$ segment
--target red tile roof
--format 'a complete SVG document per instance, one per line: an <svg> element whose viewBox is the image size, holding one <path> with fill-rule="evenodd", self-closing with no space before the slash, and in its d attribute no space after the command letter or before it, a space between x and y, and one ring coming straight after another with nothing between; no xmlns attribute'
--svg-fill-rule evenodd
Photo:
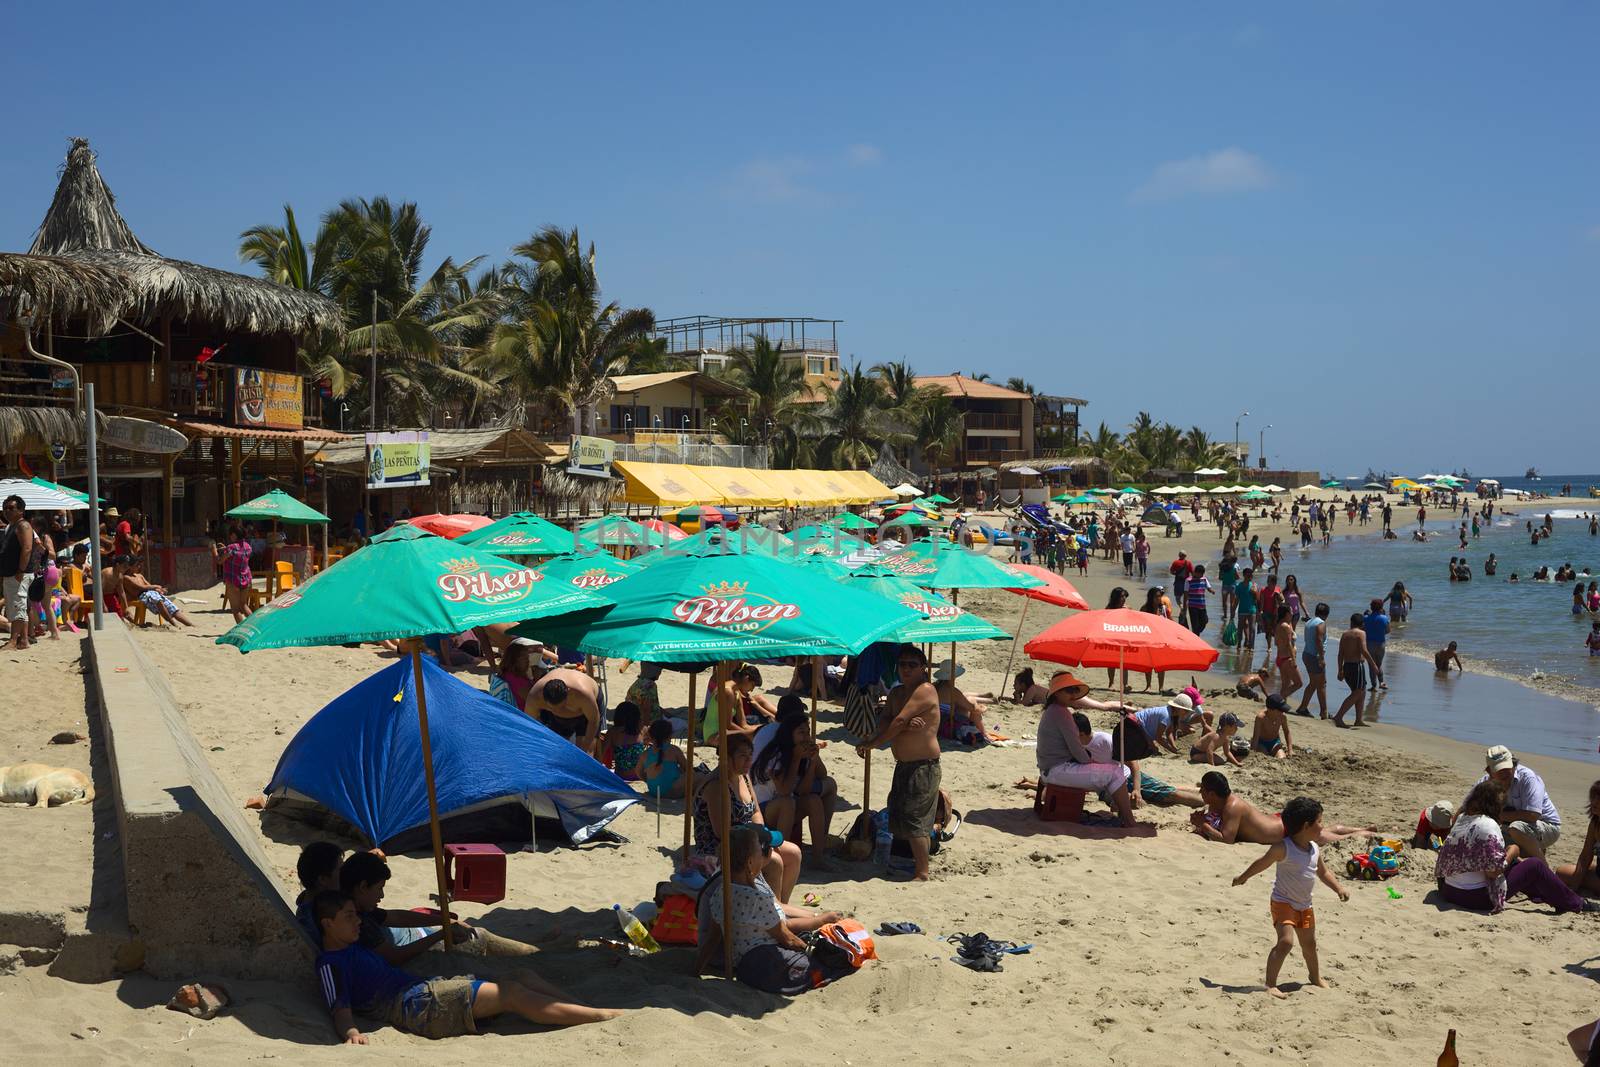
<svg viewBox="0 0 1600 1067"><path fill-rule="evenodd" d="M930 376L920 376L915 379L918 386L931 386L939 388L946 396L988 399L1032 400L1029 394L984 381L980 381L957 373L952 375Z"/></svg>

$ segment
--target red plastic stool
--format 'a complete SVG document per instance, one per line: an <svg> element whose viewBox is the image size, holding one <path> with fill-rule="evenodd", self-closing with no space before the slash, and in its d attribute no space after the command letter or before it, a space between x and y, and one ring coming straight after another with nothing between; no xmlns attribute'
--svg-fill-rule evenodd
<svg viewBox="0 0 1600 1067"><path fill-rule="evenodd" d="M498 902L504 899L506 882L506 854L496 846L488 844L446 844L445 849L446 876L451 882L451 895L453 900L476 902L485 904Z"/></svg>
<svg viewBox="0 0 1600 1067"><path fill-rule="evenodd" d="M1041 821L1081 821L1086 794L1085 790L1048 784L1041 781L1035 797L1034 812Z"/></svg>

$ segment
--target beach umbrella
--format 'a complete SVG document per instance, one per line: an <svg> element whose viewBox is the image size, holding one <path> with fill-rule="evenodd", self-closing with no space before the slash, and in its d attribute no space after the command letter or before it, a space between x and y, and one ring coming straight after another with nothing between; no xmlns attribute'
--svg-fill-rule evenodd
<svg viewBox="0 0 1600 1067"><path fill-rule="evenodd" d="M1232 494L1235 490L1230 486L1223 485L1212 488L1207 492L1212 495Z"/></svg>
<svg viewBox="0 0 1600 1067"><path fill-rule="evenodd" d="M529 555L551 556L569 553L575 550L576 544L574 536L571 532L531 512L519 512L507 516L457 538L458 544L508 556Z"/></svg>
<svg viewBox="0 0 1600 1067"><path fill-rule="evenodd" d="M409 525L444 538L454 539L490 525L492 520L480 515L464 514L455 514L447 515L434 513L415 517L405 520Z"/></svg>
<svg viewBox="0 0 1600 1067"><path fill-rule="evenodd" d="M1359 487L1366 490L1386 491L1389 487L1382 483L1374 482L1368 482ZM1319 487L1313 487L1314 492Z"/></svg>
<svg viewBox="0 0 1600 1067"><path fill-rule="evenodd" d="M838 581L850 578L854 573L850 568L846 567L833 555L825 551L801 551L795 554L785 554L780 557L781 561L790 565L808 569L830 580Z"/></svg>
<svg viewBox="0 0 1600 1067"><path fill-rule="evenodd" d="M955 503L955 501L941 494L936 493L926 498L929 502L942 505Z"/></svg>
<svg viewBox="0 0 1600 1067"><path fill-rule="evenodd" d="M1007 635L998 627L928 590L899 577L880 565L868 565L847 573L850 588L868 590L918 614L920 617L909 620L884 639L905 643L941 644L959 641L1003 638Z"/></svg>
<svg viewBox="0 0 1600 1067"><path fill-rule="evenodd" d="M34 475L30 480L35 485L46 489L50 489L80 501L86 505L90 502L87 493L48 480ZM104 503L104 497L100 501Z"/></svg>
<svg viewBox="0 0 1600 1067"><path fill-rule="evenodd" d="M0 500L15 494L23 499L25 508L30 511L67 511L88 509L87 495L81 500L64 491L39 485L32 481L23 479L9 478L0 480Z"/></svg>
<svg viewBox="0 0 1600 1067"><path fill-rule="evenodd" d="M697 523L702 526L717 524L728 524L734 520L732 514L719 507L711 505L693 505L679 509L669 520L680 526L686 523Z"/></svg>
<svg viewBox="0 0 1600 1067"><path fill-rule="evenodd" d="M1150 491L1156 495L1173 495L1179 492L1178 488L1168 485L1162 485Z"/></svg>
<svg viewBox="0 0 1600 1067"><path fill-rule="evenodd" d="M689 536L685 531L670 523L658 518L647 518L640 521L640 525L662 536L666 542L681 540Z"/></svg>
<svg viewBox="0 0 1600 1067"><path fill-rule="evenodd" d="M1260 501L1270 499L1270 495L1263 491L1256 490L1245 493L1241 499L1247 501Z"/></svg>
<svg viewBox="0 0 1600 1067"><path fill-rule="evenodd" d="M1072 495L1066 491L1051 498L1052 502L1066 502L1072 499Z"/></svg>
<svg viewBox="0 0 1600 1067"><path fill-rule="evenodd" d="M576 550L585 551L601 546L642 548L661 546L665 540L664 535L622 515L608 514L583 525L576 534Z"/></svg>
<svg viewBox="0 0 1600 1067"><path fill-rule="evenodd" d="M887 528L891 526L926 527L940 526L940 520L936 518L914 510L905 510L886 517L883 527Z"/></svg>
<svg viewBox="0 0 1600 1067"><path fill-rule="evenodd" d="M1131 486L1125 486L1119 491L1122 493L1135 493L1139 492L1138 488ZM1118 490L1111 490L1109 489L1105 492L1115 492Z"/></svg>
<svg viewBox="0 0 1600 1067"><path fill-rule="evenodd" d="M857 514L849 512L844 512L827 521L829 524L845 530L868 529L876 528L877 524L866 518Z"/></svg>
<svg viewBox="0 0 1600 1067"><path fill-rule="evenodd" d="M620 560L607 552L590 552L555 556L538 566L536 570L548 580L568 585L575 589L591 591L603 588L639 570L639 563Z"/></svg>
<svg viewBox="0 0 1600 1067"><path fill-rule="evenodd" d="M228 518L259 520L274 520L284 524L305 525L329 522L328 517L280 489L275 489L267 493L227 511L223 515Z"/></svg>
<svg viewBox="0 0 1600 1067"><path fill-rule="evenodd" d="M1342 488L1342 483L1335 479L1329 479L1323 483L1323 488L1340 489Z"/></svg>
<svg viewBox="0 0 1600 1067"><path fill-rule="evenodd" d="M1300 494L1315 494L1321 492L1322 488L1319 484L1307 483L1296 488L1293 492Z"/></svg>
<svg viewBox="0 0 1600 1067"><path fill-rule="evenodd" d="M752 539L762 539L776 548L788 548L793 546L792 538L773 526L769 526L759 523L747 522L740 525L739 529L741 533Z"/></svg>
<svg viewBox="0 0 1600 1067"><path fill-rule="evenodd" d="M1193 472L1197 475L1204 476L1216 476L1225 475L1228 471L1218 468L1202 468Z"/></svg>
<svg viewBox="0 0 1600 1067"><path fill-rule="evenodd" d="M1030 601L1036 600L1076 610L1090 610L1090 605L1075 588L1065 578L1046 568L1028 564L1004 564L1008 570L1031 576L1041 581L1043 585L1031 588L1013 588L1008 591L1025 597L999 692L1005 692L1020 635L1023 631Z"/></svg>
<svg viewBox="0 0 1600 1067"><path fill-rule="evenodd" d="M1390 483L1390 488L1394 491L1402 491L1413 489L1423 488L1422 484L1407 478L1393 478Z"/></svg>
<svg viewBox="0 0 1600 1067"><path fill-rule="evenodd" d="M288 590L216 639L245 653L264 649L337 645L388 640L409 640L437 634L455 634L476 626L510 622L609 604L607 598L550 581L543 575L493 554L474 550L402 523L353 553L340 564ZM441 910L448 911L449 886L446 880L419 642L412 641L410 653L417 692L417 708ZM447 925L444 943L450 945L453 937Z"/></svg>
<svg viewBox="0 0 1600 1067"><path fill-rule="evenodd" d="M890 490L899 497L914 497L920 495L921 491L919 488L909 483L903 483Z"/></svg>

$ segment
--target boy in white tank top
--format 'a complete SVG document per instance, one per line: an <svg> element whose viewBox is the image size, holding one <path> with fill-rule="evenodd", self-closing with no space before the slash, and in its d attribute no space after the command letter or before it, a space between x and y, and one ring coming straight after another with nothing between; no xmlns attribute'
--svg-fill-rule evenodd
<svg viewBox="0 0 1600 1067"><path fill-rule="evenodd" d="M1315 881L1319 879L1337 894L1341 901L1348 901L1348 894L1324 864L1317 840L1322 830L1322 806L1317 800L1297 796L1286 805L1280 817L1286 836L1232 881L1234 886L1241 885L1273 864L1277 865L1275 883L1271 896L1270 913L1276 939L1268 958L1265 977L1266 991L1276 998L1287 999L1277 985L1279 972L1297 937L1307 966L1310 985L1326 988L1327 984L1320 974L1315 935L1315 922L1311 899Z"/></svg>

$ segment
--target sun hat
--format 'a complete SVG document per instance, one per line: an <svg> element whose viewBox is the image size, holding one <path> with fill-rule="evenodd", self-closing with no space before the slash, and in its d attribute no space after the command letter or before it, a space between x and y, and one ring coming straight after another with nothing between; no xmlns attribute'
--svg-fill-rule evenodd
<svg viewBox="0 0 1600 1067"><path fill-rule="evenodd" d="M955 664L952 674L952 662L949 658L939 664L934 673L935 681L948 681L959 677L965 673L966 667Z"/></svg>
<svg viewBox="0 0 1600 1067"><path fill-rule="evenodd" d="M1454 805L1448 801L1438 801L1427 810L1427 819L1432 828L1441 832L1448 831L1452 824L1455 814Z"/></svg>
<svg viewBox="0 0 1600 1067"><path fill-rule="evenodd" d="M1191 685L1184 688L1181 692L1182 695L1186 696L1191 700L1193 707L1198 708L1202 707L1204 703L1204 699L1197 687Z"/></svg>
<svg viewBox="0 0 1600 1067"><path fill-rule="evenodd" d="M1073 688L1082 688L1085 696L1090 688L1088 683L1081 681L1069 672L1061 671L1052 676L1048 689L1047 699L1062 690Z"/></svg>
<svg viewBox="0 0 1600 1067"><path fill-rule="evenodd" d="M102 518L111 519L115 519L120 518L120 514L116 507L113 506L102 511Z"/></svg>
<svg viewBox="0 0 1600 1067"><path fill-rule="evenodd" d="M1195 707L1193 699L1186 694L1181 693L1167 702L1167 708L1187 718L1195 714Z"/></svg>
<svg viewBox="0 0 1600 1067"><path fill-rule="evenodd" d="M1485 755L1487 772L1492 774L1501 770L1514 768L1516 761L1509 748L1503 745L1496 745L1487 749Z"/></svg>

